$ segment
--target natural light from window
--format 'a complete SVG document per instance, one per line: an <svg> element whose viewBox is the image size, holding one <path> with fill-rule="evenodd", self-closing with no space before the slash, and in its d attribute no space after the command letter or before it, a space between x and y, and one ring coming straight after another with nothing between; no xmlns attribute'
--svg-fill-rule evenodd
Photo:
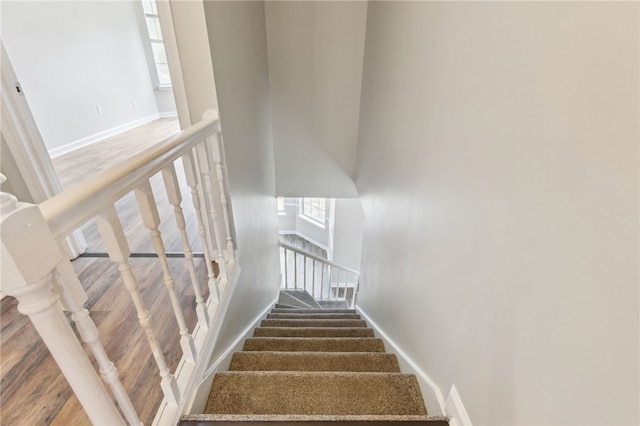
<svg viewBox="0 0 640 426"><path fill-rule="evenodd" d="M167 60L165 49L162 36L156 2L153 0L142 0L143 7L145 18L147 28L153 56L158 81L157 83L158 87L171 87L171 82Z"/></svg>
<svg viewBox="0 0 640 426"><path fill-rule="evenodd" d="M326 213L326 198L303 198L302 205L302 214L307 217L320 222L324 224Z"/></svg>

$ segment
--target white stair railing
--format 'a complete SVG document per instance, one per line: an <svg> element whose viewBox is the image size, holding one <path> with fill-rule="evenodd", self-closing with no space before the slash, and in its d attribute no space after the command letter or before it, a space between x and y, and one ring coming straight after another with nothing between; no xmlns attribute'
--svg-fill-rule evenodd
<svg viewBox="0 0 640 426"><path fill-rule="evenodd" d="M281 273L282 275L281 288L292 290L305 290L317 300L324 301L344 301L349 307L354 308L358 290L359 278L359 271L349 268L307 252L280 240L279 244L280 248Z"/></svg>
<svg viewBox="0 0 640 426"><path fill-rule="evenodd" d="M19 300L18 310L29 317L94 424L142 424L113 364L98 336L98 330L84 306L87 296L70 261L62 256L58 242L94 218L110 259L117 264L125 287L129 293L157 366L164 399L154 420L154 424L176 424L205 370L213 349L212 342L220 323L221 299L228 300L232 283L240 270L236 258L230 201L219 121L214 112L207 112L202 121L89 180L38 205L20 203L10 194L0 193L0 230L2 245L2 276L0 291ZM137 279L128 260L131 252L114 203L134 191L144 226L148 229L179 330L175 340L182 348L182 359L174 372L170 371L148 310L139 291ZM165 252L163 238L159 230L160 218L149 179L160 171L180 236L195 298L194 309L198 320L193 330L188 329ZM191 191L207 270L208 300L204 301L202 288L195 271L192 250L181 205L182 197L174 164L177 159L182 159L187 184ZM96 358L104 381L109 385L120 412L102 384L64 315L64 311L70 311L81 337ZM211 260L218 264L221 273L215 276Z"/></svg>

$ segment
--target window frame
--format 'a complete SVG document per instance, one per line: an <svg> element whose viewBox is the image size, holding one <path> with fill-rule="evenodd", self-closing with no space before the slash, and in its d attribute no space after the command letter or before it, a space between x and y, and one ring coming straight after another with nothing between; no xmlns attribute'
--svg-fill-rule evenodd
<svg viewBox="0 0 640 426"><path fill-rule="evenodd" d="M300 214L303 217L324 226L326 221L327 213L327 205L326 198L319 198L305 197L301 199ZM315 210L322 213L321 215L315 215L310 211Z"/></svg>
<svg viewBox="0 0 640 426"><path fill-rule="evenodd" d="M146 48L148 55L148 63L150 70L151 77L153 81L154 87L158 90L172 90L172 86L170 74L169 75L169 84L161 82L161 79L158 65L165 65L169 73L168 62L158 62L154 53L154 45L160 45L165 53L165 58L167 58L161 26L156 3L156 0L140 0L140 4L142 11L142 24L146 38ZM149 17L156 22L155 28L160 38L154 38L151 33L148 22ZM146 10L145 3L149 4L151 8L150 12Z"/></svg>

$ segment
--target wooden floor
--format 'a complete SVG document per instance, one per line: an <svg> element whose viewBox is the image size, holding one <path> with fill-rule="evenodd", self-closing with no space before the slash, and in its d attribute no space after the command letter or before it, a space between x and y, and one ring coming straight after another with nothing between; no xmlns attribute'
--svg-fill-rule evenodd
<svg viewBox="0 0 640 426"><path fill-rule="evenodd" d="M84 425L91 424L52 358L27 318L17 312L15 299L8 297L0 302L0 424L5 425ZM100 332L101 339L111 360L115 362L123 382L144 424L150 424L162 397L158 377L158 371L127 292L124 287L116 266L107 258L78 258L73 264L88 295L87 307ZM54 163L64 185L68 187L178 131L177 120L163 119L82 149L85 153L74 152L55 159ZM158 259L132 258L130 262L138 279L143 299L151 314L154 329L158 336L171 371L175 370L181 355L178 329L163 282ZM117 208L132 249L136 252L152 252L148 230L142 227L134 197L130 194L117 203ZM195 300L184 258L169 259L189 329L195 326ZM168 251L182 251L182 244L174 223L173 213L166 199L159 175L151 179L158 202L162 222L161 229ZM95 224L91 222L82 227L91 252L104 251ZM183 206L187 218L190 241L197 242L197 228L191 208L190 194L183 191ZM206 269L202 259L195 259L201 289L207 298ZM194 244L194 250L199 250L200 244Z"/></svg>
<svg viewBox="0 0 640 426"><path fill-rule="evenodd" d="M64 188L68 188L117 164L137 153L174 134L180 130L178 118L162 118L143 125L93 144L52 159L56 170Z"/></svg>

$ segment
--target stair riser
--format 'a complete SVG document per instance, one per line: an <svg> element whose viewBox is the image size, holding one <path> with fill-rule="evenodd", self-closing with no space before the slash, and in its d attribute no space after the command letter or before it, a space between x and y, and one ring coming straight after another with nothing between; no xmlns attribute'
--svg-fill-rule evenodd
<svg viewBox="0 0 640 426"><path fill-rule="evenodd" d="M401 373L395 355L380 353L328 353L324 352L316 353L305 352L295 353L271 352L236 352L232 359L230 371L332 371L365 372L380 372Z"/></svg>
<svg viewBox="0 0 640 426"><path fill-rule="evenodd" d="M281 308L277 308L272 309L270 313L283 313L304 314L308 314L306 313L313 314L328 313L349 314L353 314L357 313L356 310L350 309L345 310L337 309L328 309L324 310L312 309L299 309Z"/></svg>
<svg viewBox="0 0 640 426"><path fill-rule="evenodd" d="M245 342L243 351L293 351L336 352L385 352L384 344L381 339L361 338L261 338L249 338Z"/></svg>
<svg viewBox="0 0 640 426"><path fill-rule="evenodd" d="M266 315L268 319L361 319L360 315L356 314L325 313L315 314L308 313L300 314L278 313L271 313Z"/></svg>
<svg viewBox="0 0 640 426"><path fill-rule="evenodd" d="M368 328L354 328L338 327L334 328L324 327L315 328L295 327L259 327L254 330L253 337L374 337L374 331Z"/></svg>
<svg viewBox="0 0 640 426"><path fill-rule="evenodd" d="M187 426L261 426L273 426L277 425L292 426L322 426L342 424L347 424L357 426L450 426L446 420L384 420L380 421L370 420L356 420L350 419L341 420L339 416L331 416L336 419L328 420L316 420L302 421L286 420L282 419L265 421L241 420L226 421L220 420L184 420L179 424ZM362 416L365 418L374 416Z"/></svg>
<svg viewBox="0 0 640 426"><path fill-rule="evenodd" d="M278 319L266 319L261 322L261 327L367 327L365 320L304 320Z"/></svg>

